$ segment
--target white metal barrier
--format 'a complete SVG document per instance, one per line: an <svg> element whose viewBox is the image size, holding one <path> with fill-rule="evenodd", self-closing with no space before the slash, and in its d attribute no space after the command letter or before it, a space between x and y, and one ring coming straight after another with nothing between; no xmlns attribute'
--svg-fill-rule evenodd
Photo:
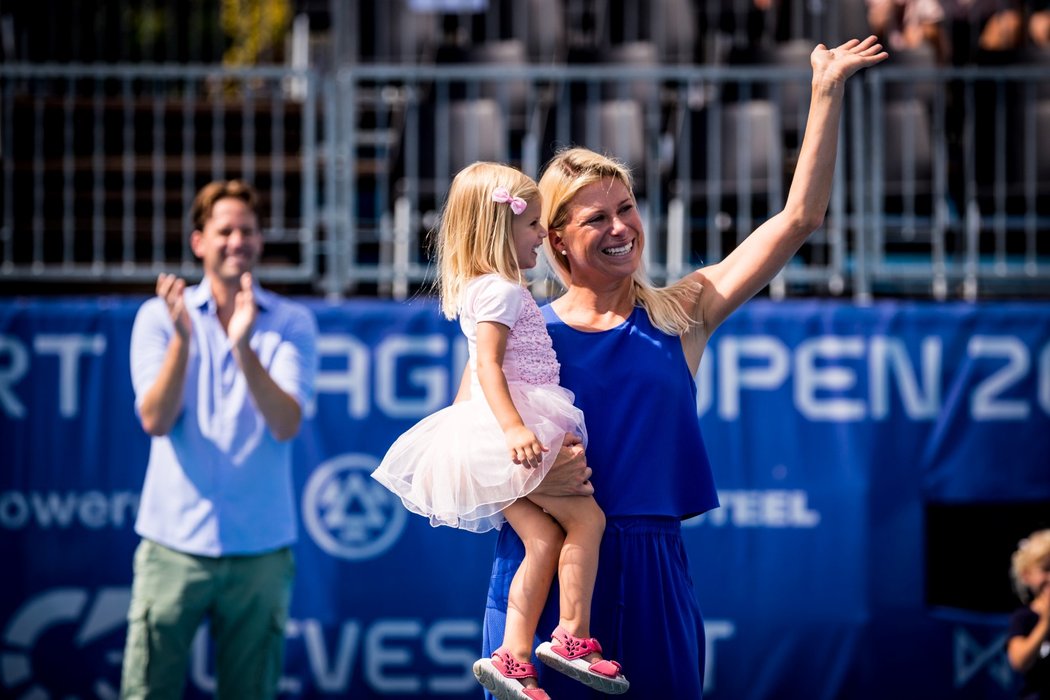
<svg viewBox="0 0 1050 700"><path fill-rule="evenodd" d="M245 177L261 189L268 255L260 274L266 279L304 284L331 297L364 294L405 298L425 284L431 271L426 242L452 175L476 158L507 162L534 176L557 148L575 143L607 152L632 166L648 233L647 262L652 277L662 283L723 255L784 204L808 109L810 69L796 63L772 66L550 65L490 63L483 65L359 65L322 77L310 71L172 66L0 66L0 148L4 154L0 211L0 274L9 279L143 283L165 268L194 274L185 214L196 187L215 177ZM825 224L770 286L771 295L850 295L861 301L883 295L977 298L1050 294L1050 80L1043 64L1002 68L936 68L886 64L854 78L848 91L834 190Z"/></svg>
<svg viewBox="0 0 1050 700"><path fill-rule="evenodd" d="M250 181L260 189L263 233L270 252L264 273L270 280L307 281L316 277L318 151L316 78L310 73L276 69L229 70L210 66L137 65L133 66L12 65L0 65L0 147L3 155L0 272L6 279L126 283L150 280L161 270L175 269L192 276L198 268L188 245L190 228L186 213L198 188L212 179L239 177Z"/></svg>

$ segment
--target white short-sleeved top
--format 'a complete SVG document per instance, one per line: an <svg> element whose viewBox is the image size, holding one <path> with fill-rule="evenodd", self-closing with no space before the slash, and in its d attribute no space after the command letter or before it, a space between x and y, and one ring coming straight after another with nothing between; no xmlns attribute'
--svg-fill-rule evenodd
<svg viewBox="0 0 1050 700"><path fill-rule="evenodd" d="M509 382L522 382L532 384L558 384L560 368L540 310L528 289L496 274L486 274L471 280L464 289L459 309L460 326L468 341L469 359L474 383L476 383L477 354L476 337L477 325L481 322L496 322L510 328L502 371Z"/></svg>

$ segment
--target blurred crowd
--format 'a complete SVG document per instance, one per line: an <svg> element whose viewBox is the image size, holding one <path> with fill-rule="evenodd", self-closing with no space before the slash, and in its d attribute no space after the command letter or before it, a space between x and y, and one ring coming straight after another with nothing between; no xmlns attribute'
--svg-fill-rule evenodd
<svg viewBox="0 0 1050 700"><path fill-rule="evenodd" d="M1004 56L1031 48L1050 51L1050 0L866 0L868 20L873 32L880 36L891 50L932 49L940 64L965 65L998 56Z"/></svg>
<svg viewBox="0 0 1050 700"><path fill-rule="evenodd" d="M870 32L878 35L892 55L904 52L928 54L930 62L941 65L1001 64L1050 52L1050 0L840 0L836 6L845 36L855 36ZM778 43L818 35L797 18L810 14L828 14L831 5L825 0L723 0L704 7L700 23L738 39L746 34L745 47L737 40L734 52L747 54L763 43Z"/></svg>

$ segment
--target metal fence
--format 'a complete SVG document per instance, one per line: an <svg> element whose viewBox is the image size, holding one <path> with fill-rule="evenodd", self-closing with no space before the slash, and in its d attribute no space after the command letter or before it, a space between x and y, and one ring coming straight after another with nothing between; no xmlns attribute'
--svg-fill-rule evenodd
<svg viewBox="0 0 1050 700"><path fill-rule="evenodd" d="M317 277L317 182L319 167L317 120L317 79L309 73L275 69L228 70L214 67L158 65L115 66L0 65L0 151L4 157L0 226L0 274L9 279L125 283L148 281L164 269L195 275L197 266L189 247L188 209L198 188L212 179L243 177L259 187L265 239L270 252L264 275L273 280L308 281Z"/></svg>
<svg viewBox="0 0 1050 700"><path fill-rule="evenodd" d="M631 165L648 234L647 267L658 283L673 280L695 266L716 261L783 205L805 124L811 72L803 59L759 66L576 65L548 66L512 62L437 66L359 65L328 75L280 69L225 70L213 67L0 65L0 146L3 156L0 274L11 279L143 282L165 269L194 274L185 213L196 187L215 177L245 177L263 193L262 223L267 242L262 278L304 284L331 297L364 294L405 298L426 282L430 270L426 241L453 173L476 158L507 162L534 176L558 147L576 143L608 152ZM940 68L888 65L861 74L849 86L833 193L826 222L770 287L770 295L850 295L861 301L884 295L972 298L1050 294L1050 79L1045 64L999 68Z"/></svg>

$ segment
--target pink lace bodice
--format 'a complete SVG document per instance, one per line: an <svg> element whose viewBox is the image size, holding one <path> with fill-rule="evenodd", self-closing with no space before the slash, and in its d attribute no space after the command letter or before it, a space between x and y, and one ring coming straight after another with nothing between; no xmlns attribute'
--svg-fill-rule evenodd
<svg viewBox="0 0 1050 700"><path fill-rule="evenodd" d="M476 325L482 321L496 322L506 326L509 330L502 368L508 382L517 382L538 385L558 385L560 369L541 311L527 288L494 274L486 274L471 281L465 290L460 309L460 325L468 341L471 368L475 375L472 381L476 382Z"/></svg>
<svg viewBox="0 0 1050 700"><path fill-rule="evenodd" d="M504 361L504 372L509 382L516 380L531 384L558 384L560 367L558 362L540 310L531 294L526 288L522 287L521 292L523 296L521 312L517 320L510 330Z"/></svg>

